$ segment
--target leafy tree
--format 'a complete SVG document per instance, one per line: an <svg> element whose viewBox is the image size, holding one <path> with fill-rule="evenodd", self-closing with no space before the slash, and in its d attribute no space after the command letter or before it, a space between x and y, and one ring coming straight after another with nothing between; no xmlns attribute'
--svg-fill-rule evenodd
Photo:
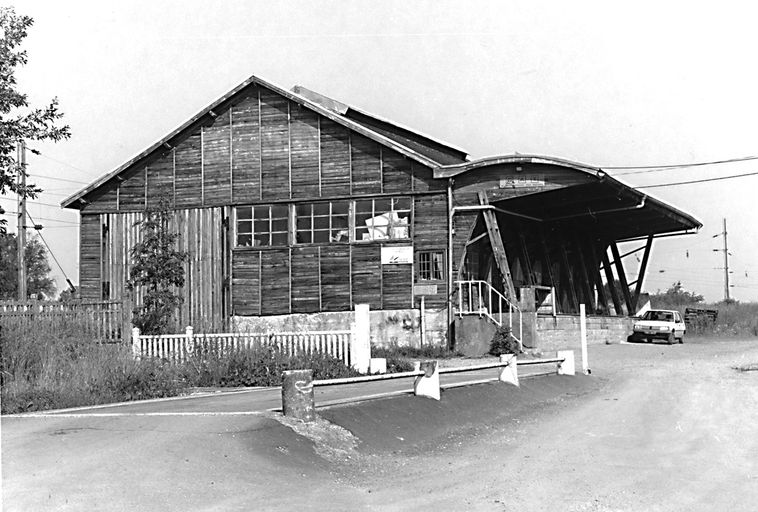
<svg viewBox="0 0 758 512"><path fill-rule="evenodd" d="M27 95L18 91L16 79L14 75L16 67L25 65L27 61L26 51L17 50L33 21L30 17L16 14L13 7L0 7L0 195L4 195L8 192L20 194L33 199L42 190L31 183L22 188L17 180L17 164L15 156L16 143L21 140L47 140L58 141L70 137L69 126L55 126L63 115L58 109L58 102L56 97L45 108L29 108ZM0 219L0 233L4 233L6 229L4 219ZM0 214L5 212L0 206ZM26 168L21 171L26 173Z"/></svg>
<svg viewBox="0 0 758 512"><path fill-rule="evenodd" d="M650 300L652 305L657 308L678 309L699 304L704 301L704 296L685 290L680 280L670 286L665 292L658 292L650 295Z"/></svg>
<svg viewBox="0 0 758 512"><path fill-rule="evenodd" d="M45 249L38 237L33 237L27 240L25 251L25 261L27 281L27 293L39 299L53 297L56 291L55 281L49 275L51 270ZM18 292L17 238L15 234L0 234L0 299L16 299Z"/></svg>
<svg viewBox="0 0 758 512"><path fill-rule="evenodd" d="M146 334L165 334L169 329L177 307L182 304L183 299L175 293L176 288L181 288L184 284L184 268L183 264L187 257L187 253L176 249L178 234L169 231L169 222L171 215L167 200L162 200L157 210L148 211L144 219L137 223L143 238L132 247L131 254L133 265L130 270L128 286L130 290L142 288L142 304L138 304L133 311L133 324Z"/></svg>

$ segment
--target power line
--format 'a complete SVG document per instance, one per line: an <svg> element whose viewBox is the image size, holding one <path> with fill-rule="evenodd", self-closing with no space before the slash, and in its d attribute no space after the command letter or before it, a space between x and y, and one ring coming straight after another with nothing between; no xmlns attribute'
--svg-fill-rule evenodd
<svg viewBox="0 0 758 512"><path fill-rule="evenodd" d="M67 162L48 156L42 153L38 150L30 149L31 152L36 155L52 161L66 166L83 173L90 176L92 175L92 173Z"/></svg>
<svg viewBox="0 0 758 512"><path fill-rule="evenodd" d="M29 174L30 177L40 178L45 179L64 182L77 184L84 185L88 184L88 182L77 180L73 180L62 178L46 176L39 175L33 174Z"/></svg>
<svg viewBox="0 0 758 512"><path fill-rule="evenodd" d="M27 203L30 203L40 205L53 207L57 208L61 208L59 204L55 204L49 203L33 200L27 199ZM7 200L16 202L15 201L15 200L11 198L0 197L0 200Z"/></svg>
<svg viewBox="0 0 758 512"><path fill-rule="evenodd" d="M692 180L688 181L667 183L651 185L647 185L637 186L634 188L653 188L662 187L683 185L707 182L718 181L723 180L743 177L755 175L758 175L758 172L751 172L742 174L726 176L696 180Z"/></svg>
<svg viewBox="0 0 758 512"><path fill-rule="evenodd" d="M644 166L606 166L601 169L619 170L636 169L642 169L639 171L635 171L624 173L619 173L615 175L638 174L636 173L653 172L674 169L686 168L702 166L741 162L754 160L758 160L758 156L748 156L746 157L742 157L719 160L704 162L699 162L683 164L652 165Z"/></svg>
<svg viewBox="0 0 758 512"><path fill-rule="evenodd" d="M43 242L49 253L52 257L55 262L58 266L72 292L74 292L75 288L71 281L68 277L65 271L55 256L47 242L39 229L37 229L38 235ZM31 221L33 225L37 226L37 223L27 211L27 215Z"/></svg>

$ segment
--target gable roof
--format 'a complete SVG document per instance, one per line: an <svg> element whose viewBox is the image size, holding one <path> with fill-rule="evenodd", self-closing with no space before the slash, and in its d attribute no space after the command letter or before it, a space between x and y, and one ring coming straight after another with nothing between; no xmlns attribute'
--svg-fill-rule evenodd
<svg viewBox="0 0 758 512"><path fill-rule="evenodd" d="M63 208L78 209L81 200L87 195L158 151L173 146L172 142L194 128L204 119L215 117L214 109L224 106L247 90L258 86L268 89L345 127L367 137L412 159L430 168L466 162L466 152L421 134L353 108L309 90L310 98L293 91L289 91L253 75L193 116L187 121L133 158L109 173L101 177L61 202ZM317 95L324 99L319 102L315 101ZM308 91L300 86L294 90Z"/></svg>

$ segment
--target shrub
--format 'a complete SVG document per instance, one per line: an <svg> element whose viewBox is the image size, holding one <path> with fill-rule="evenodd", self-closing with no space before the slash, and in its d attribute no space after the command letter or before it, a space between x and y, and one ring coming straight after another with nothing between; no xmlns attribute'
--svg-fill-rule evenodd
<svg viewBox="0 0 758 512"><path fill-rule="evenodd" d="M360 373L344 364L340 359L325 354L315 354L291 355L272 347L255 347L223 355L209 354L196 354L184 363L183 367L187 380L198 386L220 386L224 387L247 386L277 386L281 384L282 372L295 369L314 369L314 379L338 378L361 375Z"/></svg>
<svg viewBox="0 0 758 512"><path fill-rule="evenodd" d="M449 350L446 346L432 345L426 345L419 347L401 346L395 343L386 346L376 347L372 347L372 357L378 357L385 358L387 363L387 373L394 373L414 370L412 360L427 359L444 359L462 356L460 352Z"/></svg>
<svg viewBox="0 0 758 512"><path fill-rule="evenodd" d="M496 331L490 344L489 354L497 356L505 354L517 354L521 353L520 347L509 326L501 326Z"/></svg>

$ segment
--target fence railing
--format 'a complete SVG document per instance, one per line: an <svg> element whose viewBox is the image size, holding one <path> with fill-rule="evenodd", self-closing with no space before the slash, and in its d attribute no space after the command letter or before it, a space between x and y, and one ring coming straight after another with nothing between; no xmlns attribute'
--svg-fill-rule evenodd
<svg viewBox="0 0 758 512"><path fill-rule="evenodd" d="M458 312L459 316L466 314L476 314L481 317L485 316L497 325L502 326L507 321L512 336L518 341L521 347L523 336L522 314L520 309L486 281L480 280L468 280L464 281L456 281L458 300ZM516 315L516 321L518 328L518 335L514 330L514 315Z"/></svg>
<svg viewBox="0 0 758 512"><path fill-rule="evenodd" d="M355 363L351 346L353 335L351 330L264 333L235 333L195 334L192 327L187 327L185 334L161 335L142 335L136 327L132 334L132 350L135 357L154 357L180 363L193 355L201 357L221 356L257 347L268 347L276 349L287 355L328 354L343 361L347 366Z"/></svg>
<svg viewBox="0 0 758 512"><path fill-rule="evenodd" d="M130 306L123 301L90 301L74 300L65 302L49 301L0 301L0 325L8 328L31 329L39 329L44 324L51 324L45 328L62 329L73 322L78 332L83 337L106 343L123 341L130 331Z"/></svg>

